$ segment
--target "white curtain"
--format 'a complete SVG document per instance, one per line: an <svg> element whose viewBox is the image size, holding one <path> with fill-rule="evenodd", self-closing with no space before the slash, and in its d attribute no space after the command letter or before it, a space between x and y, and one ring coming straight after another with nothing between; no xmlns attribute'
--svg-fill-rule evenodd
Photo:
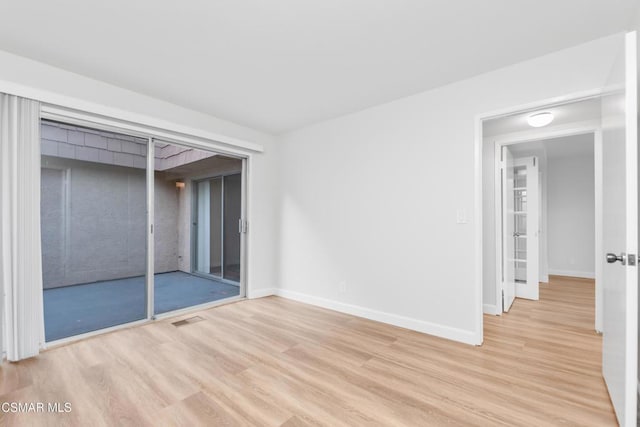
<svg viewBox="0 0 640 427"><path fill-rule="evenodd" d="M8 360L15 361L37 355L44 342L44 334L40 224L40 104L35 101L0 93L0 291L0 308L3 322L2 335L3 350Z"/></svg>

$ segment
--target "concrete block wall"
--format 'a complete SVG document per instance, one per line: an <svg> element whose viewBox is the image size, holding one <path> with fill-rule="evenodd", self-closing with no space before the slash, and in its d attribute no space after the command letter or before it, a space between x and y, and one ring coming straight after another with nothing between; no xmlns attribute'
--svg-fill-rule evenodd
<svg viewBox="0 0 640 427"><path fill-rule="evenodd" d="M144 169L86 162L81 160L42 156L42 181L41 214L43 277L44 289L145 275L146 269L146 174ZM178 270L178 193L174 182L156 178L155 183L156 206L155 273Z"/></svg>
<svg viewBox="0 0 640 427"><path fill-rule="evenodd" d="M41 132L42 176L41 226L42 230L43 275L44 289L145 275L146 269L146 140L133 137L43 121ZM191 255L191 180L225 173L241 171L241 161L218 156L213 153L167 144L156 144L155 155L155 273L181 270L190 273ZM186 188L177 189L175 183L177 176L171 169L211 157L204 169L186 175L180 174L179 178L186 182Z"/></svg>

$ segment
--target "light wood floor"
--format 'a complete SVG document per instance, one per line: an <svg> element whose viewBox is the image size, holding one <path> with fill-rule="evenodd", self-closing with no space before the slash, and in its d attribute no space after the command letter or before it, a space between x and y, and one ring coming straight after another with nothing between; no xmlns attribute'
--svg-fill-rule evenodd
<svg viewBox="0 0 640 427"><path fill-rule="evenodd" d="M615 419L600 372L601 338L593 332L594 285L592 281L554 277L550 285L542 285L540 302L517 300L510 313L501 317L485 316L485 344L478 348L274 297L231 304L197 313L205 320L177 327L166 320L97 337L44 352L38 358L0 367L0 401L43 402L72 402L71 414L0 414L0 425L65 425L90 426L113 425L283 425L287 426L428 425L615 425Z"/></svg>

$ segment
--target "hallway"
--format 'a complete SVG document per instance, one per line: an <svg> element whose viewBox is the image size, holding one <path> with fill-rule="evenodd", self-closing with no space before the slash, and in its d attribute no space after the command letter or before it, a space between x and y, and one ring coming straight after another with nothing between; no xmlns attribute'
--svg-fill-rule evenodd
<svg viewBox="0 0 640 427"><path fill-rule="evenodd" d="M555 412L559 416L582 425L616 425L615 417L601 373L602 339L594 330L595 314L595 285L593 280L559 276L550 276L550 283L540 283L540 301L533 301L517 298L510 312L500 316L484 315L484 344L480 349L487 361L497 357L501 362L505 381L517 383L517 388L530 395L531 405L550 416ZM505 409L512 410L515 416L518 409L514 402L507 402Z"/></svg>

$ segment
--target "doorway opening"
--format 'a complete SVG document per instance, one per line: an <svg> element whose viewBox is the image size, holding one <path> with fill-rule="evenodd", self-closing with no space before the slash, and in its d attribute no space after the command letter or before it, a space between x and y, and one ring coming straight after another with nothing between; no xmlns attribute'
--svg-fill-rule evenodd
<svg viewBox="0 0 640 427"><path fill-rule="evenodd" d="M563 344L553 338L554 333L563 333L571 340L577 336L590 337L591 343L579 348L572 363L581 363L588 355L595 356L591 362L600 367L613 409L620 425L635 425L637 417L638 381L638 166L638 54L637 31L625 33L624 41L601 88L584 93L558 97L517 109L479 116L476 123L476 170L478 181L476 192L477 221L482 223L475 240L478 251L478 291L485 293L478 297L478 341L482 342L484 331L483 325L506 323L510 329L502 329L500 337L487 336L487 340L505 339L509 334L521 352L535 356L535 348L546 342L547 348L554 348ZM508 315L499 320L490 314L501 315L506 304L501 292L509 285L504 267L515 261L515 252L504 253L505 240L514 236L504 235L502 226L495 227L499 212L508 223L509 215L504 213L502 191L509 183L504 180L509 164L502 146L589 133L594 134L595 218L595 289L591 294L591 302L575 295L559 297L550 292L563 286L549 287L549 298L542 296L541 301L521 300ZM520 116L520 120L511 121L511 130L502 132L502 139L489 135L491 122ZM566 314L576 313L579 318L592 313L595 305L594 321L587 327L577 329L566 320ZM584 107L588 108L589 102L599 103L601 107L592 109L596 114L593 119L586 118ZM535 129L525 127L535 113L547 113L545 122L534 120L528 123ZM490 191L499 181L503 185L499 191ZM574 309L581 304L588 308L580 312ZM566 353L561 350L557 353L560 362ZM565 116L559 112L564 108L570 109ZM578 349L567 345L563 350ZM503 174L496 180L498 170ZM602 331L601 337L594 331ZM537 323L537 330L531 328Z"/></svg>
<svg viewBox="0 0 640 427"><path fill-rule="evenodd" d="M550 106L494 119L483 122L483 210L484 260L483 297L485 314L500 315L509 311L520 300L539 300L541 286L553 286L554 282L563 282L563 277L576 278L593 288L594 300L592 313L593 329L601 332L601 275L603 254L602 245L602 171L600 165L602 160L601 123L601 98L593 97L565 104ZM551 113L555 119L549 125L537 128L530 125L527 119L540 111Z"/></svg>

